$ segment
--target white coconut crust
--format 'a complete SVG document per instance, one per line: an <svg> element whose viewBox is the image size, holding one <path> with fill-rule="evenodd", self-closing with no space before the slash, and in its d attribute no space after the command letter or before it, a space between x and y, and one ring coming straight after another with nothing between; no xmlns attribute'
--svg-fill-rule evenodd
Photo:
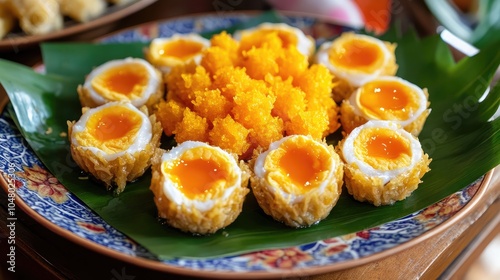
<svg viewBox="0 0 500 280"><path fill-rule="evenodd" d="M166 221L167 224L182 231L201 235L205 235L214 233L220 229L224 228L234 222L241 212L246 195L249 193L248 182L250 174L247 164L242 161L238 162L241 170L241 185L236 187L232 193L227 199L213 198L216 201L212 208L206 211L201 211L194 206L179 205L169 199L164 193L163 188L165 179L162 175L161 168L161 158L157 158L152 166L152 176L150 188L154 195L154 201L158 211L158 216Z"/></svg>
<svg viewBox="0 0 500 280"><path fill-rule="evenodd" d="M125 188L127 183L135 180L144 174L151 165L152 160L158 151L163 130L160 123L156 119L154 114L148 117L152 125L152 137L150 142L140 151L133 153L125 153L124 155L112 160L106 160L102 155L94 153L90 150L80 146L76 146L72 143L71 138L74 125L77 121L67 121L68 129L68 136L71 144L70 149L72 157L82 170L90 174L103 184L108 190L114 188L116 194L121 193ZM140 110L147 115L148 111L145 106ZM89 108L83 108L84 111Z"/></svg>
<svg viewBox="0 0 500 280"><path fill-rule="evenodd" d="M403 200L412 194L413 191L417 189L418 185L422 182L421 178L430 170L429 165L431 160L425 152L422 157L413 168L391 179L388 183L384 184L381 178L369 177L360 171L356 164L347 164L342 156L342 152L344 140L341 140L337 147L337 151L344 162L344 181L349 194L355 199L361 202L368 202L376 206L386 205L390 205L398 201Z"/></svg>
<svg viewBox="0 0 500 280"><path fill-rule="evenodd" d="M332 159L335 163L335 169L333 174L322 193L316 189L304 194L304 198L299 201L290 201L290 196L286 197L282 195L282 192L274 191L269 190L266 177L260 178L254 174L250 179L252 191L259 205L265 213L277 221L281 222L288 226L297 228L310 226L326 218L336 204L341 194L343 182L343 165L338 155L332 146L327 146ZM249 162L252 169L259 152L255 152L253 159Z"/></svg>

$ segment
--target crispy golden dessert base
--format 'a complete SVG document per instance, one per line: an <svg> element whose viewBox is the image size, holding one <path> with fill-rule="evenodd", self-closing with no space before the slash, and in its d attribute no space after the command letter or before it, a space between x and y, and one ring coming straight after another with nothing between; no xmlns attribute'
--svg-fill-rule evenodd
<svg viewBox="0 0 500 280"><path fill-rule="evenodd" d="M106 160L102 155L97 155L89 150L79 146L75 147L72 143L70 147L72 157L81 169L86 172L91 174L105 185L108 190L116 186L115 193L118 194L124 190L127 183L136 179L142 175L151 166L152 158L156 157L160 143L160 139L163 131L160 123L156 121L156 116L152 114L149 118L152 124L152 139L143 150L133 154L127 153L122 156L110 161ZM71 142L72 128L76 121L68 122L68 135Z"/></svg>
<svg viewBox="0 0 500 280"><path fill-rule="evenodd" d="M376 206L386 205L390 205L397 201L407 198L418 186L421 182L421 178L430 170L429 165L431 161L426 153L425 153L413 169L399 175L391 180L387 184L383 184L382 179L370 177L361 172L358 168L356 164L348 164L344 163L344 181L349 194L351 195L357 200L361 202L368 202ZM337 147L337 149L343 161L342 155L343 141L341 141Z"/></svg>
<svg viewBox="0 0 500 280"><path fill-rule="evenodd" d="M163 191L164 179L161 172L161 159L159 158L152 164L152 176L150 188L154 195L154 201L157 208L159 217L165 219L169 225L182 231L202 235L215 233L216 231L225 227L232 223L238 217L242 210L243 203L246 196L249 193L248 182L250 172L247 165L241 160L239 165L242 171L241 185L237 187L227 199L214 198L216 201L213 207L207 211L201 211L194 207L189 207L185 205L179 205L170 200Z"/></svg>
<svg viewBox="0 0 500 280"><path fill-rule="evenodd" d="M354 92L356 88L353 86L348 82L347 81L335 76L333 80L334 87L332 89L332 97L335 102L339 104L344 100L348 98Z"/></svg>
<svg viewBox="0 0 500 280"><path fill-rule="evenodd" d="M228 34L224 32L211 37L211 47L204 52L200 65L190 63L173 69L164 79L168 89L166 100L159 103L157 115L163 126L166 136L174 135L177 144L188 140L203 141L222 148L238 155L245 160L250 158L255 148L260 147L266 148L271 143L291 134L307 134L320 139L340 128L338 120L338 107L331 97L333 75L324 65L309 64L307 58L295 48L282 48L278 34L256 38L257 41L236 41ZM247 51L241 51L242 45L249 46ZM263 47L249 47L254 45Z"/></svg>
<svg viewBox="0 0 500 280"><path fill-rule="evenodd" d="M327 147L330 151L332 158L336 163L334 173L323 192L311 191L307 193L303 194L303 199L297 202L290 201L279 192L270 190L265 178L259 178L254 175L250 178L251 186L255 197L258 203L265 213L280 222L282 222L288 226L297 228L310 226L322 220L328 216L337 202L342 190L343 180L343 165L338 155L331 146ZM253 166L256 155L249 165Z"/></svg>

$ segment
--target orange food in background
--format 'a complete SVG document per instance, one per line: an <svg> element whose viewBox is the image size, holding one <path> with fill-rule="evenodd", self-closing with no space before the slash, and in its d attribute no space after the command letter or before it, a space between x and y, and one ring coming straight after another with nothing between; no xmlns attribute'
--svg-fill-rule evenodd
<svg viewBox="0 0 500 280"><path fill-rule="evenodd" d="M287 135L296 134L310 135L317 139L321 139L339 128L338 109L331 96L333 78L328 69L321 65L313 65L309 67L308 58L299 53L295 46L285 46L277 31L258 38L254 37L238 42L225 32L214 36L211 40L211 46L204 54L200 65L190 64L174 68L165 78L168 91L167 100L160 103L156 114L162 125L166 136L175 135L175 140L179 143L189 140L203 141L220 147L238 155L243 159L248 159L256 147L267 148L269 144Z"/></svg>
<svg viewBox="0 0 500 280"><path fill-rule="evenodd" d="M385 32L388 28L391 18L391 0L376 0L378 1L370 0L353 0L358 6L363 16L365 23L365 28L379 34Z"/></svg>

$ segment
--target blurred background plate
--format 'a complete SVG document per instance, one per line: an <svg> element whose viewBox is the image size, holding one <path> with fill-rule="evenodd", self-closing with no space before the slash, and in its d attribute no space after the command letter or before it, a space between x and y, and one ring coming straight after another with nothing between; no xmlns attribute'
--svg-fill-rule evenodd
<svg viewBox="0 0 500 280"><path fill-rule="evenodd" d="M19 31L10 33L0 41L0 51L9 51L27 47L45 41L64 38L65 37L91 30L98 27L103 27L109 24L109 31L114 27L110 24L116 21L142 9L157 1L155 0L138 0L124 5L110 5L104 14L86 23L79 23L73 20L66 19L64 22L64 28L59 31L41 35L27 35Z"/></svg>

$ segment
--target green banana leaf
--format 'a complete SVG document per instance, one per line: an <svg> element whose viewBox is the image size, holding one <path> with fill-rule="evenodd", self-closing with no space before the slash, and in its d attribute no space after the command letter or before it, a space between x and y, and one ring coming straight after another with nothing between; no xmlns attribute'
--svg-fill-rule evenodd
<svg viewBox="0 0 500 280"><path fill-rule="evenodd" d="M424 208L460 190L476 180L500 163L500 119L490 120L500 103L500 86L492 87L485 99L481 99L500 63L500 54L495 46L486 47L477 55L455 63L445 43L437 35L420 40L412 32L399 36L396 29L383 35L383 39L398 43L396 56L399 67L397 75L429 89L432 112L421 134L420 139L425 150L433 159L430 172L424 176L422 185L408 198L391 206L378 207L355 201L344 191L330 215L324 220L310 228L296 229L288 228L265 215L251 194L246 199L242 213L232 225L210 236L193 236L169 227L159 222L149 186L150 178L149 173L127 186L124 192L117 197L92 180L80 181L81 172L71 158L68 140L58 134L67 131L66 121L79 119L81 110L76 91L77 86L92 68L107 60L129 56L141 57L144 43L105 44L53 43L43 45L44 63L47 74L38 74L30 68L0 59L0 81L8 93L11 102L8 109L26 140L45 165L67 188L112 226L130 237L161 259L183 257L199 258L241 254L245 252L298 245L355 232L397 219ZM338 138L332 135L330 140L333 144ZM169 145L171 139L165 139L165 146ZM52 134L45 133L50 126Z"/></svg>

